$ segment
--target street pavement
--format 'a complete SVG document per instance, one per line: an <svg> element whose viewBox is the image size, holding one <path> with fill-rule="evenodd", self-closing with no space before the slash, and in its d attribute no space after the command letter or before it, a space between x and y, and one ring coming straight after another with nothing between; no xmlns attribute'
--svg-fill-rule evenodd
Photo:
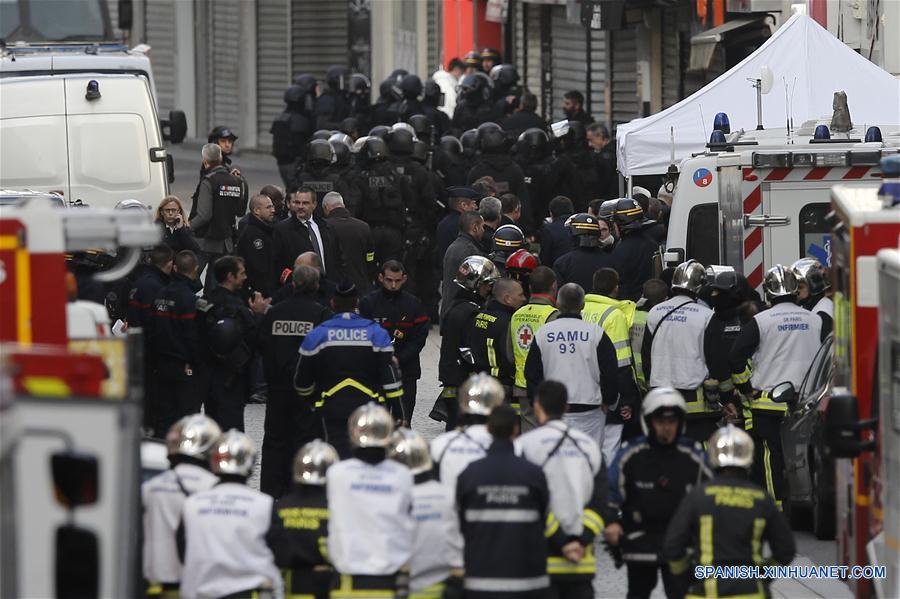
<svg viewBox="0 0 900 599"><path fill-rule="evenodd" d="M432 328L421 357L422 377L419 382L417 400L412 422L412 427L429 440L444 431L444 425L427 418L440 389L437 377L440 338L436 326ZM846 585L838 581L800 580L789 579L776 581L770 589L774 599L850 599L852 595ZM176 179L170 190L182 200L186 210L190 210L190 198L197 184L200 161L200 143L168 146L175 163ZM251 195L267 184L283 185L272 156L259 152L239 152L232 159L248 182ZM596 598L601 599L625 597L627 588L625 568L616 570L610 557L606 552L598 551L598 575L594 584ZM796 531L798 555L792 565L835 565L836 545L834 541L820 541L808 532ZM245 429L259 448L262 442L265 405L247 405L245 412ZM661 579L652 595L652 599L665 599ZM251 486L258 489L259 465L257 464L250 482Z"/></svg>

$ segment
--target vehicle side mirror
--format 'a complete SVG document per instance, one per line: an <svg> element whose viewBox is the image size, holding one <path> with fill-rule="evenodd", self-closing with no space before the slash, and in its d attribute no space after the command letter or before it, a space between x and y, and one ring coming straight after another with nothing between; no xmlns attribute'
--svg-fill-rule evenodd
<svg viewBox="0 0 900 599"><path fill-rule="evenodd" d="M173 143L181 143L184 139L187 133L187 123L185 113L179 110L173 110L169 112L169 118L161 120L160 125L162 129L164 139Z"/></svg>
<svg viewBox="0 0 900 599"><path fill-rule="evenodd" d="M118 18L118 28L125 31L129 31L132 27L133 23L133 4L132 0L118 0L117 8Z"/></svg>
<svg viewBox="0 0 900 599"><path fill-rule="evenodd" d="M788 381L789 382L784 382L777 385L771 390L770 397L773 402L791 404L796 401L796 392L792 383Z"/></svg>
<svg viewBox="0 0 900 599"><path fill-rule="evenodd" d="M835 393L828 401L825 416L825 441L833 456L839 458L854 458L865 452L873 451L875 447L875 440L862 441L861 431L867 429L874 430L877 422L875 419L863 421L859 421L858 405L857 398L849 393Z"/></svg>
<svg viewBox="0 0 900 599"><path fill-rule="evenodd" d="M169 184L173 184L175 180L175 171L174 160L171 154L166 153L166 167L167 179Z"/></svg>
<svg viewBox="0 0 900 599"><path fill-rule="evenodd" d="M55 453L51 457L51 468L56 500L62 505L70 509L79 506L96 503L98 495L98 463L95 456L69 451Z"/></svg>
<svg viewBox="0 0 900 599"><path fill-rule="evenodd" d="M60 599L94 599L99 597L99 544L97 536L94 532L71 524L66 524L57 528L55 547L55 581L56 597Z"/></svg>

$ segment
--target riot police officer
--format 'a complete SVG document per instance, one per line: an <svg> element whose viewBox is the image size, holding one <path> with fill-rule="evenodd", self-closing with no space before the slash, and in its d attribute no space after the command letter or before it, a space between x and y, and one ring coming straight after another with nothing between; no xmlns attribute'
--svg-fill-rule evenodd
<svg viewBox="0 0 900 599"><path fill-rule="evenodd" d="M371 113L372 109L370 96L371 92L371 83L368 77L360 73L355 73L350 76L348 87L349 103L348 113L350 118L355 120L358 131L368 131L372 125L371 121L372 117Z"/></svg>
<svg viewBox="0 0 900 599"><path fill-rule="evenodd" d="M523 171L525 185L528 191L532 212L531 220L535 223L543 223L549 214L550 201L557 195L557 190L554 164L549 137L544 129L534 128L529 128L519 135L516 145L515 159Z"/></svg>
<svg viewBox="0 0 900 599"><path fill-rule="evenodd" d="M491 119L494 113L492 104L493 96L493 82L487 74L482 72L464 75L460 83L457 103L452 120L453 127L458 131L464 131L475 128Z"/></svg>
<svg viewBox="0 0 900 599"><path fill-rule="evenodd" d="M291 190L297 166L303 161L308 140L313 128L313 112L315 108L315 78L311 75L303 75L298 78L296 83L288 87L284 94L285 110L273 120L270 130L272 137L272 153L276 159L279 171L286 188Z"/></svg>
<svg viewBox="0 0 900 599"><path fill-rule="evenodd" d="M449 115L440 109L444 104L444 96L438 83L430 79L425 82L423 91L422 106L423 113L434 128L436 137L439 138L450 133L452 124Z"/></svg>
<svg viewBox="0 0 900 599"><path fill-rule="evenodd" d="M209 489L218 482L218 478L210 472L209 456L215 443L221 435L221 430L213 420L203 414L194 414L183 418L173 425L166 436L166 447L171 468L142 483L141 489L143 512L143 574L152 589L156 587L160 593L177 592L182 575L182 568L177 554L176 532L180 523L185 499L193 493Z"/></svg>
<svg viewBox="0 0 900 599"><path fill-rule="evenodd" d="M478 142L481 153L481 159L472 166L467 176L467 181L470 185L482 177L489 176L493 178L497 196L507 193L513 193L519 198L523 205L528 205L528 192L525 185L522 169L513 161L508 152L508 141L502 129L494 123L485 123L478 128Z"/></svg>
<svg viewBox="0 0 900 599"><path fill-rule="evenodd" d="M478 130L473 128L462 132L459 136L459 141L462 147L462 160L466 177L473 166L479 160L481 155L478 142Z"/></svg>
<svg viewBox="0 0 900 599"><path fill-rule="evenodd" d="M656 224L645 219L643 209L634 199L622 198L616 202L612 217L620 238L612 253L618 262L621 281L621 298L636 301L640 298L641 290L644 283L653 277L653 258L660 246L647 230Z"/></svg>
<svg viewBox="0 0 900 599"><path fill-rule="evenodd" d="M347 435L346 419L357 407L372 401L381 403L390 402L392 410L398 420L408 421L408 417L404 415L401 402L403 391L399 370L394 359L392 341L385 329L376 323L357 314L358 295L355 286L345 283L338 286L331 302L335 316L316 327L307 335L300 347L300 355L294 380L294 386L301 398L313 404L323 420L327 439L342 455L348 455L350 447Z"/></svg>
<svg viewBox="0 0 900 599"><path fill-rule="evenodd" d="M424 108L420 100L423 90L423 85L421 80L416 74L407 74L400 80L399 87L402 94L402 98L393 110L398 116L400 120L405 121L409 119L412 115L424 113Z"/></svg>
<svg viewBox="0 0 900 599"><path fill-rule="evenodd" d="M494 82L493 88L494 94L494 110L495 116L499 121L504 119L514 111L518 106L521 90L518 85L519 80L519 76L514 66L510 64L499 64L486 71Z"/></svg>
<svg viewBox="0 0 900 599"><path fill-rule="evenodd" d="M399 115L394 111L399 101L402 97L402 93L399 87L399 82L396 77L390 77L382 81L379 87L379 97L373 105L371 109L371 116L370 125L374 127L379 126L389 126L397 122ZM370 135L374 134L370 130Z"/></svg>
<svg viewBox="0 0 900 599"><path fill-rule="evenodd" d="M328 141L332 134L328 133L324 139L314 139L308 144L306 162L297 172L294 179L295 187L290 190L291 194L303 185L315 191L317 206L321 206L325 194L332 191L336 191L346 197L352 197L348 183L341 175L341 167L336 164L337 158L333 145Z"/></svg>
<svg viewBox="0 0 900 599"><path fill-rule="evenodd" d="M609 500L611 511L604 534L608 544L619 548L628 570L628 597L648 598L657 584L657 570L661 571L667 598L682 597L682 585L660 555L660 547L670 522L677 522L678 518L673 516L679 504L691 488L708 476L702 446L684 435L686 407L683 397L675 389L660 387L650 392L644 400L641 421L644 435L627 442L619 451L609 470Z"/></svg>
<svg viewBox="0 0 900 599"><path fill-rule="evenodd" d="M180 590L183 597L256 597L261 591L281 596L283 581L266 538L273 516L273 498L249 487L246 482L252 471L256 453L252 440L242 432L230 429L216 441L210 459L212 472L220 477L220 482L211 489L193 494L185 501L180 534L184 568ZM239 551L223 551L222 548L238 548Z"/></svg>
<svg viewBox="0 0 900 599"><path fill-rule="evenodd" d="M784 459L781 441L780 424L786 412L785 404L774 401L772 390L782 383L789 382L798 390L826 334L822 316L813 313L796 304L799 288L799 283L792 269L778 264L767 270L762 286L772 307L757 314L745 324L729 355L733 374L745 372L747 360L751 360L752 374L749 382L738 385L744 394L752 398L749 404L750 417L744 423L753 438L756 454L750 480L766 487L780 505L784 497Z"/></svg>
<svg viewBox="0 0 900 599"><path fill-rule="evenodd" d="M428 443L420 434L406 428L400 428L393 434L388 450L388 457L407 466L414 477L412 513L416 522L412 556L409 566L411 598L446 597L450 591L455 591L461 597L463 559L462 548L463 543L455 507L455 499L452 488L436 480Z"/></svg>
<svg viewBox="0 0 900 599"><path fill-rule="evenodd" d="M754 443L748 434L732 425L728 425L715 432L709 442L709 463L716 473L713 480L695 486L685 498L672 518L662 546L661 557L668 561L672 574L689 573L692 555L695 566L743 566L788 565L796 555L796 544L788 522L768 493L746 479L754 457ZM739 578L719 579L695 579L688 590L689 596L701 598L711 597L726 598L732 597L761 598L770 596L764 582L756 578ZM765 541L768 545L772 556L764 562L759 549Z"/></svg>
<svg viewBox="0 0 900 599"><path fill-rule="evenodd" d="M567 222L567 226L572 237L574 249L558 258L552 265L560 284L572 282L580 285L584 290L592 289L594 272L602 268L612 268L618 271L619 267L618 263L611 252L603 244L600 237L601 232L599 219L586 213L581 213L572 216Z"/></svg>
<svg viewBox="0 0 900 599"><path fill-rule="evenodd" d="M441 136L438 146L442 151L443 155L446 156L446 160L435 164L435 168L439 172L448 188L456 187L465 185L465 179L469 168L464 160L463 151L463 147L459 139L450 135Z"/></svg>
<svg viewBox="0 0 900 599"><path fill-rule="evenodd" d="M260 489L276 498L280 497L287 488L290 475L290 458L303 443L321 435L321 424L309 406L297 401L292 381L297 365L300 346L308 334L317 326L332 316L332 311L318 303L315 298L319 285L319 272L311 266L298 266L292 273L293 295L269 308L260 325L259 349L268 386L268 395L262 451L262 469L260 479Z"/></svg>
<svg viewBox="0 0 900 599"><path fill-rule="evenodd" d="M588 146L585 124L577 120L568 120L568 131L562 139L562 153L571 163L572 173L570 195L578 212L587 212L588 203L597 195L600 186L599 171L593 155Z"/></svg>
<svg viewBox="0 0 900 599"><path fill-rule="evenodd" d="M367 403L356 409L349 417L349 442L353 448L352 456L329 468L326 475L329 517L328 555L341 577L339 588L332 591L331 598L337 599L367 596L366 591L380 591L377 596L395 597L395 593L404 591L408 574L405 570L412 557L416 521L412 518L413 496L413 475L407 467L387 458L386 453L394 428L391 416L385 409L372 403Z"/></svg>
<svg viewBox="0 0 900 599"><path fill-rule="evenodd" d="M340 460L336 450L324 441L317 439L305 444L297 451L292 468L293 488L275 501L272 524L267 537L278 567L283 569L287 596L317 599L329 599L332 583L333 571L324 546L328 533L329 512L325 487L327 470Z"/></svg>
<svg viewBox="0 0 900 599"><path fill-rule="evenodd" d="M316 100L315 112L316 116L315 128L333 130L338 129L344 119L350 116L350 104L346 95L350 82L350 71L346 67L338 66L330 66L326 73L325 85L323 90Z"/></svg>
<svg viewBox="0 0 900 599"><path fill-rule="evenodd" d="M491 239L491 252L489 256L501 274L505 274L507 260L512 254L525 246L525 237L521 230L518 226L511 224L506 224L497 228L494 232Z"/></svg>

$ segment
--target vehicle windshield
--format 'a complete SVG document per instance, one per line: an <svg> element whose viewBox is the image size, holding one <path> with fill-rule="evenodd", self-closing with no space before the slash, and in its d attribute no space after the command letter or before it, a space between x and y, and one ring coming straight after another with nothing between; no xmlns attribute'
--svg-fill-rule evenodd
<svg viewBox="0 0 900 599"><path fill-rule="evenodd" d="M0 38L9 41L26 41L33 42L89 40L93 41L112 39L112 33L108 10L103 0L0 0ZM21 21L21 15L27 15L27 21Z"/></svg>

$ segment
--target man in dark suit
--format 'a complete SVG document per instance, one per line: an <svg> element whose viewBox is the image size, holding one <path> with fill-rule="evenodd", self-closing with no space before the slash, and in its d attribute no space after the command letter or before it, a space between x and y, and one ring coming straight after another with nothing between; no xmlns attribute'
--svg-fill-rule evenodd
<svg viewBox="0 0 900 599"><path fill-rule="evenodd" d="M237 243L236 254L244 259L247 276L245 287L253 291L258 291L265 297L271 297L279 285L279 273L274 262L274 245L272 240L275 209L272 200L266 195L259 194L252 197L249 204L250 210L246 225L241 233Z"/></svg>
<svg viewBox="0 0 900 599"><path fill-rule="evenodd" d="M343 198L338 192L328 192L323 199L323 211L329 226L333 231L338 241L344 260L344 275L354 283L361 294L368 293L375 275L375 254L371 230L369 225L363 221L353 217L345 206Z"/></svg>
<svg viewBox="0 0 900 599"><path fill-rule="evenodd" d="M566 219L574 213L572 200L564 196L556 196L550 203L549 207L551 222L544 224L540 232L540 258L542 264L551 265L560 257L573 249L572 237L565 226Z"/></svg>
<svg viewBox="0 0 900 599"><path fill-rule="evenodd" d="M275 247L275 255L279 271L292 267L296 257L305 252L312 251L320 256L323 273L332 280L339 280L344 274L343 258L338 240L333 231L324 218L314 217L314 212L317 206L315 191L308 187L302 186L291 195L288 206L292 216L274 226L273 240Z"/></svg>

